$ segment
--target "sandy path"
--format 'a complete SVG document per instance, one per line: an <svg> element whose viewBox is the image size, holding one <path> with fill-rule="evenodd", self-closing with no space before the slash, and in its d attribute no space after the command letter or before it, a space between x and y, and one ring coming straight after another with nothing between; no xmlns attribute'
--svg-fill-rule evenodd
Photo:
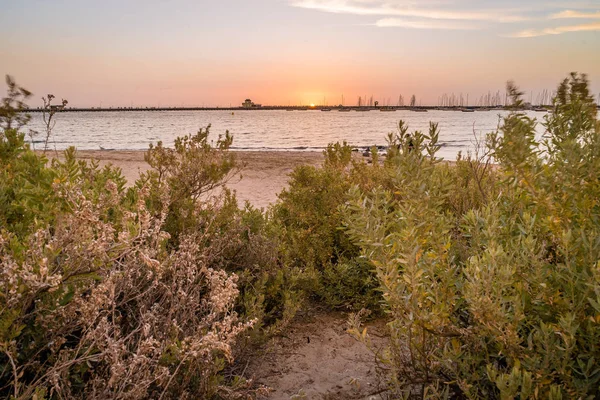
<svg viewBox="0 0 600 400"><path fill-rule="evenodd" d="M346 316L341 313L328 313L321 312L307 316L297 317L295 322L285 331L285 335L273 338L266 347L266 354L253 360L248 367L249 375L258 383L273 388L268 400L309 399L380 399L379 393L382 392L382 381L378 375L374 354L364 345L346 333ZM370 333L381 332L383 323L367 324ZM375 347L381 349L384 345L383 340L373 335L372 339Z"/></svg>
<svg viewBox="0 0 600 400"><path fill-rule="evenodd" d="M277 195L287 184L289 174L299 165L318 165L324 160L321 152L284 152L262 151L260 152L235 152L239 160L246 165L239 176L233 177L227 185L231 189L236 191L240 206L247 200L256 207L266 207L277 200ZM149 167L144 160L144 151L109 151L78 151L78 158L87 159L95 159L99 161L101 166L111 164L121 169L129 184L135 181L141 172L147 171Z"/></svg>

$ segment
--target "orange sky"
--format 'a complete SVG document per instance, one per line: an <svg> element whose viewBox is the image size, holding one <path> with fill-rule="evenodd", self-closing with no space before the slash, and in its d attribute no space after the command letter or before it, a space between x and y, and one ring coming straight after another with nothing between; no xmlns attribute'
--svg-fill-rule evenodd
<svg viewBox="0 0 600 400"><path fill-rule="evenodd" d="M233 1L158 1L100 2L65 0L53 2L24 0L4 4L0 22L0 72L13 75L19 83L36 93L31 105L38 106L41 95L49 93L68 99L71 106L124 106L239 105L247 96L262 104L339 104L343 94L347 104L355 104L359 95L373 96L382 103L415 94L422 104L436 104L441 93L462 93L474 99L489 91L503 90L506 81L511 78L534 97L543 89L554 89L559 81L571 71L588 72L596 94L600 92L600 1L558 2L533 0L525 6L516 1L426 0L420 2L399 0L260 0L251 2Z"/></svg>

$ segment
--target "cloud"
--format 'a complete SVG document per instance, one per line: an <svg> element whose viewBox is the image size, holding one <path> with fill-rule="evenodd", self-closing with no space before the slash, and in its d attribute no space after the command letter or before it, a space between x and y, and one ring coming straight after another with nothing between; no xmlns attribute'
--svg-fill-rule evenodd
<svg viewBox="0 0 600 400"><path fill-rule="evenodd" d="M570 0L568 1L549 1L546 3L549 8L555 9L559 9L576 10L574 9L583 10L592 10L597 11L599 7L597 0L581 1Z"/></svg>
<svg viewBox="0 0 600 400"><path fill-rule="evenodd" d="M480 29L480 26L470 23L451 21L442 21L434 19L427 19L413 20L402 18L385 18L377 21L374 25L378 27L396 27L414 29L424 29L447 30L471 30Z"/></svg>
<svg viewBox="0 0 600 400"><path fill-rule="evenodd" d="M439 2L434 3L422 1L423 2L415 2L398 0L394 1L374 0L294 0L291 4L296 7L334 13L350 14L368 16L405 17L421 18L439 20L493 21L498 22L515 22L527 20L528 18L524 16L512 13L511 10L466 10L442 8L439 7ZM430 7L433 5L438 5L438 7Z"/></svg>
<svg viewBox="0 0 600 400"><path fill-rule="evenodd" d="M561 26L552 28L538 29L531 29L525 30L508 35L509 37L520 38L526 38L543 36L552 35L557 35L565 33L576 32L581 32L600 31L600 22L594 22L594 23L566 26Z"/></svg>
<svg viewBox="0 0 600 400"><path fill-rule="evenodd" d="M592 12L583 12L571 10L567 10L551 15L549 19L600 19L600 11Z"/></svg>
<svg viewBox="0 0 600 400"><path fill-rule="evenodd" d="M575 25L552 27L552 21L564 19L600 19L597 0L592 2L572 0L567 8L563 0L539 0L529 3L518 0L505 0L501 2L489 0L288 0L292 6L329 13L348 14L375 18L375 21L367 24L373 26L384 28L394 27L412 29L451 30L460 30L495 29L497 24L517 24L527 21L536 21L537 28L526 29L507 35L509 37L523 38L586 31L599 31L598 23L587 23ZM523 29L528 27L521 25Z"/></svg>

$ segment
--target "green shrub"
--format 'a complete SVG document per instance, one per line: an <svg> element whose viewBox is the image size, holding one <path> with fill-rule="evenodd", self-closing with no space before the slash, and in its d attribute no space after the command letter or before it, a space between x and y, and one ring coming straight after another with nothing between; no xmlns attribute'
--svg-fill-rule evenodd
<svg viewBox="0 0 600 400"><path fill-rule="evenodd" d="M237 303L237 311L246 318L255 321L252 333L254 339L265 338L279 331L289 323L303 303L304 294L300 287L302 275L298 268L286 268L281 261L279 251L279 229L266 214L248 204L240 209L234 196L226 191L224 198L217 204L212 204L205 208L206 213L213 216L210 225L196 226L196 232L200 232L198 245L214 249L215 256L206 261L212 268L234 273L239 277L237 283L240 293Z"/></svg>
<svg viewBox="0 0 600 400"><path fill-rule="evenodd" d="M373 276L371 263L359 258L359 248L351 242L342 225L343 217L340 208L348 199L348 192L353 182L366 190L377 184L381 168L376 161L371 167L362 161L352 160L352 149L346 144L335 143L328 146L324 153L325 158L322 167L302 166L295 169L291 175L288 188L281 192L278 203L272 208L272 219L280 228L280 240L279 251L282 262L286 267L299 272L299 283L307 293L333 307L360 309L365 306L376 310L378 306L379 296L375 291L376 283Z"/></svg>
<svg viewBox="0 0 600 400"><path fill-rule="evenodd" d="M422 153L436 154L436 135L432 132L423 138L424 146L397 157L392 174L393 188L366 193L354 188L346 222L354 239L361 244L363 254L375 264L379 282L390 318L391 346L381 359L388 367L391 391L398 396L481 398L595 398L600 396L600 346L600 207L598 203L600 196L600 126L597 119L597 109L589 92L586 78L574 74L559 86L553 113L545 118L546 136L539 142L535 135L536 121L519 112L514 112L504 119L500 131L488 135L488 146L498 164L497 176L487 176L480 198L456 203L456 191L470 188L433 158L424 158ZM508 88L518 106L520 92L513 86ZM365 338L356 323L354 333Z"/></svg>
<svg viewBox="0 0 600 400"><path fill-rule="evenodd" d="M176 138L173 149L164 147L161 141L150 147L144 158L152 169L141 175L136 184L138 187L147 186L151 189L151 197L149 201L149 208L155 212L162 209L165 202L170 205L166 223L166 229L171 235L171 241L175 246L179 236L188 230L196 228L201 221L197 219L196 206L211 197L219 194L219 190L239 169L234 154L228 151L234 139L227 131L224 137L220 135L214 147L209 140L210 126L204 129L200 129L195 135L187 135ZM168 198L162 199L159 195L167 184L169 188Z"/></svg>

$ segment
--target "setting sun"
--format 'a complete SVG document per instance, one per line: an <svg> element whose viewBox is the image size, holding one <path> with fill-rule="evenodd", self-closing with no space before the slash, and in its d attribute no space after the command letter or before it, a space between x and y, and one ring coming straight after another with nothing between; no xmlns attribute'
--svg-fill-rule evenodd
<svg viewBox="0 0 600 400"><path fill-rule="evenodd" d="M315 107L315 105L316 104L312 103L311 102L310 107Z"/></svg>

